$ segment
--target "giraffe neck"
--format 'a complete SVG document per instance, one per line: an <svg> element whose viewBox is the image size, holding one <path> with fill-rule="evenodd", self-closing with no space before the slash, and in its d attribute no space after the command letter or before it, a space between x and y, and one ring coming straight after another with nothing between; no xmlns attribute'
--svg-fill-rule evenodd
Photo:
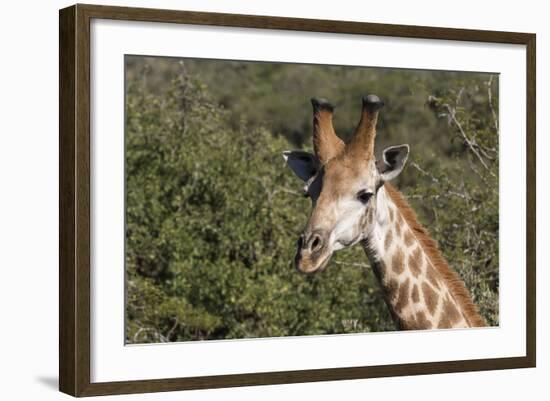
<svg viewBox="0 0 550 401"><path fill-rule="evenodd" d="M448 275L437 268L418 235L424 235L411 226L389 192L394 190L386 184L377 191L375 213L371 221L373 225L366 236L364 247L378 281L382 287L387 305L398 329L462 328L482 325L482 318L478 315L470 300L470 310L465 310L462 300L453 290L449 284ZM475 315L472 320L472 310Z"/></svg>

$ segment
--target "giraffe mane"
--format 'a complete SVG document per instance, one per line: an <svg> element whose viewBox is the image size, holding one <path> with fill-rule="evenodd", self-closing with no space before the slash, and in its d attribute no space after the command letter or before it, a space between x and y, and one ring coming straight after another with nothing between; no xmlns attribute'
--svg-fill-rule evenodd
<svg viewBox="0 0 550 401"><path fill-rule="evenodd" d="M451 268L441 253L439 249L436 241L432 239L425 227L418 221L416 214L400 192L394 188L391 184L385 182L384 186L388 195L401 213L406 222L412 230L424 251L434 267L441 275L452 295L461 307L466 318L470 325L474 327L483 327L487 325L485 321L478 311L477 307L472 300L471 296L464 283L456 271Z"/></svg>

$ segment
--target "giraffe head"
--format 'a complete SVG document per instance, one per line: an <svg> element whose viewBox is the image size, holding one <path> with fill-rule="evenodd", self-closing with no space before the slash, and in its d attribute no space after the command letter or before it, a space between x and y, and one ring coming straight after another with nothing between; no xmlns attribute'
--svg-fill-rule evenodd
<svg viewBox="0 0 550 401"><path fill-rule="evenodd" d="M369 95L363 98L361 118L351 142L346 145L336 134L332 124L333 106L325 100L312 99L313 111L313 135L314 155L300 150L284 152L284 158L296 175L306 183L303 191L312 199L312 210L308 223L298 241L298 247L295 259L296 268L303 273L313 273L324 269L335 251L349 247L367 238L374 225L377 198L376 193L383 183L394 178L402 171L409 152L409 145L392 146L383 151L383 162L377 165L374 154L374 145L378 115L383 103L376 95Z"/></svg>

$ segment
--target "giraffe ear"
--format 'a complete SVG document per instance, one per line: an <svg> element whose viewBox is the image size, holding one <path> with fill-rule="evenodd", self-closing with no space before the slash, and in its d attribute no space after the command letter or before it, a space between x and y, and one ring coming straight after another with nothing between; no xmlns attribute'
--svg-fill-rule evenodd
<svg viewBox="0 0 550 401"><path fill-rule="evenodd" d="M287 151L283 152L283 156L287 164L294 172L299 178L306 182L312 177L316 174L319 168L319 162L316 156L308 152L302 151L296 150L298 151Z"/></svg>
<svg viewBox="0 0 550 401"><path fill-rule="evenodd" d="M409 152L409 145L405 144L403 145L394 146L386 148L383 152L383 165L380 170L380 174L382 181L388 181L393 179L399 175L403 169L407 160Z"/></svg>

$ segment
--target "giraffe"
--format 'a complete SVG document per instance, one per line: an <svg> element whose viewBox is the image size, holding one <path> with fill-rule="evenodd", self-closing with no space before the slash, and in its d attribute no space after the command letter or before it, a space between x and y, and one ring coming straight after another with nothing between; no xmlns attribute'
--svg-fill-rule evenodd
<svg viewBox="0 0 550 401"><path fill-rule="evenodd" d="M283 152L286 163L305 184L304 193L311 198L313 207L305 229L299 238L294 263L299 272L310 274L324 270L334 252L361 243L382 289L384 299L398 330L410 330L479 327L486 326L463 282L442 256L435 242L417 219L416 215L402 195L388 182L401 174L409 154L409 145L392 146L383 150L381 163L375 160L374 148L378 115L384 104L376 95L363 96L361 117L353 137L347 145L336 135L332 123L334 107L324 99L311 99L313 110L313 140L314 154L299 150Z"/></svg>

